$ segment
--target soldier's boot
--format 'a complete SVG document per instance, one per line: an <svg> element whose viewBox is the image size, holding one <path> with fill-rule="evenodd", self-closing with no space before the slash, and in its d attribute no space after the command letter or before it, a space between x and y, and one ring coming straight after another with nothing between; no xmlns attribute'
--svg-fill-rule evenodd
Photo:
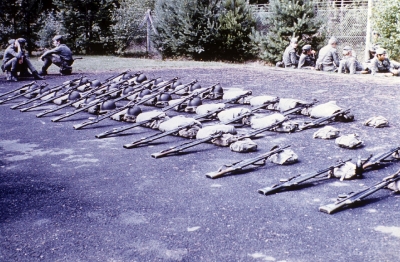
<svg viewBox="0 0 400 262"><path fill-rule="evenodd" d="M6 73L6 80L9 81L11 80L11 72L7 70Z"/></svg>
<svg viewBox="0 0 400 262"><path fill-rule="evenodd" d="M31 77L34 75L30 73L29 73L28 69L25 69L20 72L20 77Z"/></svg>
<svg viewBox="0 0 400 262"><path fill-rule="evenodd" d="M9 81L16 82L18 81L17 74L17 72L15 71L11 71L10 73L10 77Z"/></svg>
<svg viewBox="0 0 400 262"><path fill-rule="evenodd" d="M33 75L35 80L45 80L45 78L39 75L38 70L37 72L36 70L32 72Z"/></svg>
<svg viewBox="0 0 400 262"><path fill-rule="evenodd" d="M64 65L61 69L60 67L60 71L61 75L71 75L72 73L72 67L67 65Z"/></svg>
<svg viewBox="0 0 400 262"><path fill-rule="evenodd" d="M46 70L42 68L42 70L40 70L38 74L41 76L46 76L47 74L47 70Z"/></svg>

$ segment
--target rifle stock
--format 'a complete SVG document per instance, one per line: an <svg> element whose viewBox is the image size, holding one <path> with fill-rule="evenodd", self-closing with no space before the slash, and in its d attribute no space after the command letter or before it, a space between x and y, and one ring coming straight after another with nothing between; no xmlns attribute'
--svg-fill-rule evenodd
<svg viewBox="0 0 400 262"><path fill-rule="evenodd" d="M130 102L126 105L111 111L102 116L97 118L94 120L87 121L80 124L75 125L72 127L76 130L80 129L86 126L98 123L103 120L113 116L114 115L124 110L132 107L136 105L140 105L152 99L157 96L161 93L165 91L164 90L160 90L153 94L147 96L141 99L140 101L136 102L132 101ZM169 85L178 79L179 78L175 78L168 81L163 85L159 87L156 88L157 90L168 87ZM115 102L116 102L132 95L141 90L135 90L115 100Z"/></svg>
<svg viewBox="0 0 400 262"><path fill-rule="evenodd" d="M274 185L270 187L266 187L258 190L259 193L262 194L267 195L272 193L281 191L285 189L294 187L308 180L330 171L345 164L347 162L351 161L351 159L349 159L345 161L341 161L337 164L329 167L315 172L303 175L298 175L294 176L279 184Z"/></svg>
<svg viewBox="0 0 400 262"><path fill-rule="evenodd" d="M171 147L168 149L160 151L161 152L151 154L152 157L157 158L180 152L188 148L193 147L199 144L210 141L214 139L222 136L222 133L218 133L218 134L203 138L204 139L197 139L193 141L182 144L177 146Z"/></svg>
<svg viewBox="0 0 400 262"><path fill-rule="evenodd" d="M390 162L390 160L384 160L387 158L391 156L395 153L395 152L400 151L400 147L396 147L384 152L379 154L375 156L371 155L364 161L359 160L357 161L356 170L356 174L360 177L363 173L363 171L370 167L376 166L381 164L383 162Z"/></svg>
<svg viewBox="0 0 400 262"><path fill-rule="evenodd" d="M47 86L47 83L44 82L44 85L43 83L39 86L38 87L31 90L29 90L23 93L21 93L17 95L15 95L11 97L9 97L3 100L0 100L0 104L3 104L4 103L15 99L26 95L29 94L39 91L41 87Z"/></svg>
<svg viewBox="0 0 400 262"><path fill-rule="evenodd" d="M29 107L20 109L20 112L25 112L29 110L40 106L53 101L57 99L67 95L76 90L80 87L85 86L84 88L88 87L89 85L90 84L86 84L82 85L77 85L70 88L64 92L61 93L57 95L56 93L55 96L45 100L39 103L33 105Z"/></svg>
<svg viewBox="0 0 400 262"><path fill-rule="evenodd" d="M159 119L159 117L155 117L153 118L139 122L130 125L119 127L121 128L115 128L112 130L106 131L100 134L95 136L97 138L103 138L113 134L121 133L121 132L140 126L149 123L158 119Z"/></svg>
<svg viewBox="0 0 400 262"><path fill-rule="evenodd" d="M305 108L311 107L312 106L319 102L316 100L312 101L314 102L303 104L298 104L300 105L296 107L285 111L281 113L285 116L289 115L290 114L294 114L299 112Z"/></svg>
<svg viewBox="0 0 400 262"><path fill-rule="evenodd" d="M331 214L342 208L346 206L348 206L361 201L368 196L376 192L381 189L386 187L391 183L400 180L400 171L399 169L396 173L390 176L385 178L381 181L365 189L361 190L357 192L352 192L348 194L346 198L336 201L335 203L329 204L319 207L319 211L329 214Z"/></svg>
<svg viewBox="0 0 400 262"><path fill-rule="evenodd" d="M218 169L218 171L206 173L206 177L214 179L220 177L224 175L232 172L236 172L243 169L245 167L256 163L262 160L264 160L264 161L268 158L273 155L281 152L285 149L291 146L289 144L288 146L280 147L277 148L253 158L240 161L232 164L226 165L224 165ZM223 169L224 167L228 167L224 170Z"/></svg>
<svg viewBox="0 0 400 262"><path fill-rule="evenodd" d="M32 85L36 83L36 81L32 81L31 83L26 84L21 87L14 90L12 90L2 94L0 94L0 97L2 97L15 92L22 91L24 90L22 89L26 89L28 88ZM22 93L25 94L25 92Z"/></svg>
<svg viewBox="0 0 400 262"><path fill-rule="evenodd" d="M300 130L304 130L308 128L315 127L322 125L325 122L329 121L333 121L334 118L339 115L345 114L351 111L349 110L351 109L348 109L344 110L340 110L340 111L333 114L329 116L325 117L319 118L309 123L299 127L298 129Z"/></svg>
<svg viewBox="0 0 400 262"><path fill-rule="evenodd" d="M107 100L109 96L110 95L121 91L120 87L119 89L113 90L105 93L97 97L95 101L93 101L87 105L76 110L70 113L67 113L58 117L52 119L51 121L54 122L67 118L91 107L99 104ZM150 80L145 83L140 84L135 90L128 94L122 97L126 97L131 95L134 93L139 92L144 89L146 84L147 84L154 80ZM116 101L120 100L120 98L116 100Z"/></svg>
<svg viewBox="0 0 400 262"><path fill-rule="evenodd" d="M140 139L128 144L125 144L123 147L128 149L136 147L140 145L144 144L157 140L166 136L172 134L176 133L183 129L193 127L191 126L195 125L195 122L194 122L184 125L172 130L164 132L162 132L146 137Z"/></svg>
<svg viewBox="0 0 400 262"><path fill-rule="evenodd" d="M80 99L72 101L70 101L65 104L46 110L43 112L36 115L38 118L50 113L55 112L71 105L78 104L82 102L88 97L92 95L96 92L102 89L104 89L111 85L111 83L107 83L109 84L104 84L89 91L83 95L82 95ZM120 81L122 82L117 83L117 85L121 85L125 83L126 81L127 80Z"/></svg>

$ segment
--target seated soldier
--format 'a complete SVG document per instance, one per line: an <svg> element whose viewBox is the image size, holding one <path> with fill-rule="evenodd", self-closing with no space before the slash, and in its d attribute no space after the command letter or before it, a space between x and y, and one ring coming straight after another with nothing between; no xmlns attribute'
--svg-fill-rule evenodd
<svg viewBox="0 0 400 262"><path fill-rule="evenodd" d="M69 75L72 73L72 69L71 65L72 65L74 61L72 57L72 53L70 49L63 43L63 37L60 35L56 35L53 39L53 45L56 47L52 49L45 52L40 58L44 63L40 75L47 75L47 70L50 66L53 63L60 68L60 73L64 75Z"/></svg>
<svg viewBox="0 0 400 262"><path fill-rule="evenodd" d="M298 69L309 69L314 70L315 68L315 50L313 50L311 49L311 45L304 45L302 49L302 53L300 56L300 57L298 65Z"/></svg>
<svg viewBox="0 0 400 262"><path fill-rule="evenodd" d="M3 72L6 72L7 76L7 81L18 81L18 77L17 73L19 72L27 74L29 69L34 77L35 80L41 80L45 79L41 77L36 70L26 55L23 49L26 43L26 40L22 38L18 38L17 40L10 40L9 43L10 44L5 51L3 57L3 63L2 67Z"/></svg>
<svg viewBox="0 0 400 262"><path fill-rule="evenodd" d="M336 71L338 66L339 66L339 57L337 53L336 47L338 42L336 38L332 36L329 40L328 45L327 45L320 49L318 57L316 64L317 69L322 70L320 71L332 72Z"/></svg>
<svg viewBox="0 0 400 262"><path fill-rule="evenodd" d="M290 44L285 50L283 56L283 61L285 68L296 68L298 64L299 60L299 57L296 50L298 43L297 38L292 38Z"/></svg>
<svg viewBox="0 0 400 262"><path fill-rule="evenodd" d="M370 67L371 73L372 75L376 75L378 73L387 73L384 75L392 75L397 76L399 75L399 71L390 61L386 56L386 50L382 48L378 48L376 51L376 56L372 59L371 64L371 69Z"/></svg>
<svg viewBox="0 0 400 262"><path fill-rule="evenodd" d="M368 71L363 71L363 66L357 61L356 57L353 56L352 52L352 48L349 46L345 46L343 49L343 57L340 61L339 64L338 73L343 73L356 74L357 71L367 72Z"/></svg>

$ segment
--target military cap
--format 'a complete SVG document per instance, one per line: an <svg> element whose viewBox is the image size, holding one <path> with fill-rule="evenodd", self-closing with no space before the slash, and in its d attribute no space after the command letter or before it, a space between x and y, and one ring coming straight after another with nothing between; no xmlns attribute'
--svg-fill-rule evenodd
<svg viewBox="0 0 400 262"><path fill-rule="evenodd" d="M297 43L298 41L298 39L296 38L292 38L290 42L293 43Z"/></svg>
<svg viewBox="0 0 400 262"><path fill-rule="evenodd" d="M376 54L382 55L380 54L386 54L386 50L382 48L378 48L377 50L376 48Z"/></svg>
<svg viewBox="0 0 400 262"><path fill-rule="evenodd" d="M353 50L352 47L348 46L345 46L343 49L343 50L348 51L352 51Z"/></svg>
<svg viewBox="0 0 400 262"><path fill-rule="evenodd" d="M17 40L19 43L23 45L26 44L26 40L23 38L18 38Z"/></svg>
<svg viewBox="0 0 400 262"><path fill-rule="evenodd" d="M332 44L336 43L337 45L338 41L337 38L333 36L329 39L329 42L327 43Z"/></svg>
<svg viewBox="0 0 400 262"><path fill-rule="evenodd" d="M13 45L14 44L16 40L14 39L10 39L8 42L9 45Z"/></svg>
<svg viewBox="0 0 400 262"><path fill-rule="evenodd" d="M312 50L311 49L311 45L307 44L308 45L305 45L301 48L306 51Z"/></svg>
<svg viewBox="0 0 400 262"><path fill-rule="evenodd" d="M61 35L58 35L54 36L52 40L55 41L62 41L63 40L63 36Z"/></svg>

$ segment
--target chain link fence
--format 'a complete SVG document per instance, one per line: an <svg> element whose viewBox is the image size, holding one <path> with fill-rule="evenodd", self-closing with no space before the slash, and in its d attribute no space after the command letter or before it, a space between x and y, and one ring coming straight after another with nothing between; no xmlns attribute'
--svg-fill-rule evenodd
<svg viewBox="0 0 400 262"><path fill-rule="evenodd" d="M317 17L324 21L324 29L327 37L326 44L331 36L335 36L339 41L337 48L341 56L341 51L344 46L351 46L356 54L359 60L363 61L367 38L368 4L368 0L357 0L353 1L343 0L338 0L334 1L328 0L323 1L316 1L315 10ZM252 8L253 12L257 18L258 24L258 30L265 32L268 30L268 25L264 24L269 14L269 10L268 5L253 5Z"/></svg>

